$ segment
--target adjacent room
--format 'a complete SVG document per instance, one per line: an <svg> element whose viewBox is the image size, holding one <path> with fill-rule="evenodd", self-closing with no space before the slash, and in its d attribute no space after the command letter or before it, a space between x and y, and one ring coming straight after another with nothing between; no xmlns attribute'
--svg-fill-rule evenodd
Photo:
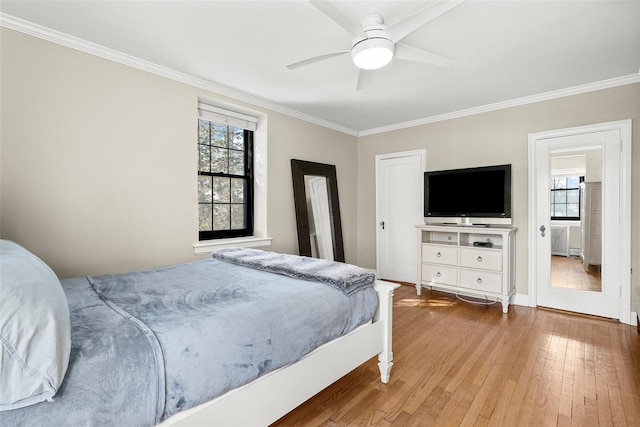
<svg viewBox="0 0 640 427"><path fill-rule="evenodd" d="M640 264L640 4L634 0L555 1L518 0L344 1L1 1L0 7L0 425L228 426L597 425L634 426L640 418L640 279L633 272Z"/></svg>

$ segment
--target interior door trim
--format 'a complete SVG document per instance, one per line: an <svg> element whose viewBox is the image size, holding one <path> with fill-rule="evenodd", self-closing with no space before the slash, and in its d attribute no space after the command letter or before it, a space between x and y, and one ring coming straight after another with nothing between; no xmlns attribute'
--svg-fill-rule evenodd
<svg viewBox="0 0 640 427"><path fill-rule="evenodd" d="M619 252L621 257L618 275L620 279L620 302L619 318L620 322L632 325L635 321L631 314L631 158L632 136L632 120L624 120L529 134L528 143L528 283L529 306L537 307L537 262L536 255L537 233L535 197L536 193L536 161L535 150L537 142L545 139L599 132L618 130L620 135L620 170L619 174L620 182L620 223Z"/></svg>

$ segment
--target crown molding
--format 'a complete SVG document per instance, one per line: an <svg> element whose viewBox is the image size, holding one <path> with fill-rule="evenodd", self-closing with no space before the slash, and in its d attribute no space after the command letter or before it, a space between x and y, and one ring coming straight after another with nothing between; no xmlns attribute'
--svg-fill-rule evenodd
<svg viewBox="0 0 640 427"><path fill-rule="evenodd" d="M366 130L359 131L291 109L256 96L150 62L40 25L0 12L0 26L4 27L116 62L201 89L267 109L343 133L357 137L362 137L448 120L569 96L640 82L640 73L610 79L539 94L448 113Z"/></svg>
<svg viewBox="0 0 640 427"><path fill-rule="evenodd" d="M491 104L415 120L383 127L375 128L358 132L358 137L366 136L423 125L458 118L524 105L544 101L600 90L625 85L636 83L640 83L640 71L639 73L572 87L563 89Z"/></svg>
<svg viewBox="0 0 640 427"><path fill-rule="evenodd" d="M208 91L280 113L347 134L357 137L358 133L356 130L343 126L291 109L256 96L178 71L84 40L31 22L0 12L0 26L15 30L42 39L132 67L147 72Z"/></svg>

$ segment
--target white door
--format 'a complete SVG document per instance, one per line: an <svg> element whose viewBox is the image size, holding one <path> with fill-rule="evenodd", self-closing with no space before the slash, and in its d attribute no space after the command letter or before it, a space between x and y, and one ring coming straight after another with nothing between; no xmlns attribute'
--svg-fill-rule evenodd
<svg viewBox="0 0 640 427"><path fill-rule="evenodd" d="M535 153L535 206L536 288L537 305L576 312L612 318L620 319L620 285L621 257L619 239L621 232L621 181L620 177L621 163L621 137L619 129L572 135L560 136L537 140L533 149ZM602 215L599 219L602 232L602 265L601 269L602 283L601 290L583 290L557 286L552 286L551 281L550 166L552 154L569 153L578 149L602 149Z"/></svg>
<svg viewBox="0 0 640 427"><path fill-rule="evenodd" d="M417 231L415 226L424 222L423 209L423 177L426 154L426 150L380 155L376 156L377 256L377 273L379 278L415 283L417 279L416 274L417 256L416 239Z"/></svg>

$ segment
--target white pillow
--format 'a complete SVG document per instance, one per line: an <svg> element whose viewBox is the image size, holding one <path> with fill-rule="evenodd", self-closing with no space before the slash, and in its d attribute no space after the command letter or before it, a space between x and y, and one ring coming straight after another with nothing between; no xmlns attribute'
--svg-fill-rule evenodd
<svg viewBox="0 0 640 427"><path fill-rule="evenodd" d="M69 311L65 294L56 275L44 262L21 246L11 241L0 240L0 411L15 409L47 400L52 400L62 382L67 369L71 348Z"/></svg>

